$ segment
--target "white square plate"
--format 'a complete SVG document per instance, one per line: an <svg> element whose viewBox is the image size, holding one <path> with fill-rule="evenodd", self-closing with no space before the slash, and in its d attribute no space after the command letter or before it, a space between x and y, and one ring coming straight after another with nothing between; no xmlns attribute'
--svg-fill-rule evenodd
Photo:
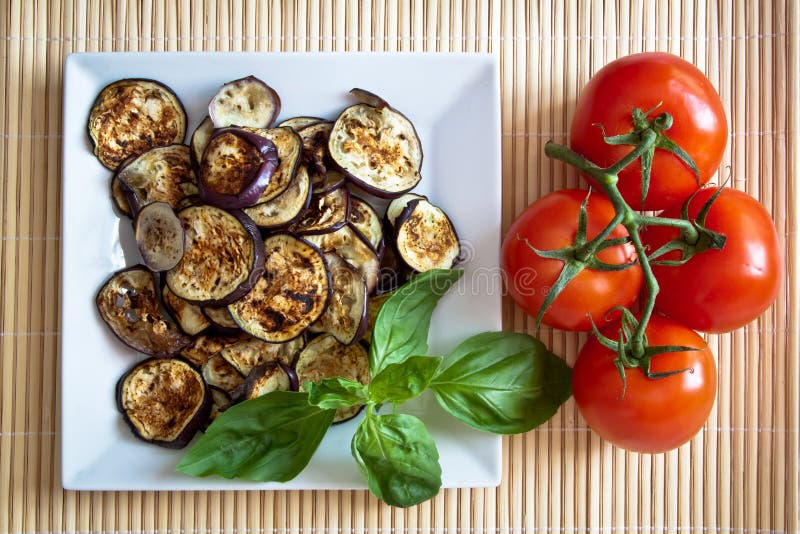
<svg viewBox="0 0 800 534"><path fill-rule="evenodd" d="M498 267L501 214L501 172L498 61L491 55L418 54L104 53L69 55L65 65L63 132L62 483L68 489L122 490L271 489L354 489L367 487L350 455L350 442L357 420L333 427L304 471L288 483L264 483L216 478L192 478L173 471L184 451L167 450L136 440L114 407L114 385L121 374L142 357L120 343L103 323L94 306L95 293L112 272L138 261L130 249L130 222L114 215L109 196L110 173L93 155L85 127L94 98L109 82L128 77L153 78L170 86L181 99L189 115L189 135L204 117L206 104L222 83L251 74L261 77L277 91L283 101L279 120L300 114L334 118L352 100L347 92L355 86L380 95L414 122L424 149L423 178L416 190L428 196L451 216L466 251L465 277L442 301L433 317L430 338L430 354L446 354L468 335L501 328L501 280ZM421 417L438 444L444 487L477 487L499 485L501 473L501 437L471 429L443 412L431 395L403 405L401 410Z"/></svg>

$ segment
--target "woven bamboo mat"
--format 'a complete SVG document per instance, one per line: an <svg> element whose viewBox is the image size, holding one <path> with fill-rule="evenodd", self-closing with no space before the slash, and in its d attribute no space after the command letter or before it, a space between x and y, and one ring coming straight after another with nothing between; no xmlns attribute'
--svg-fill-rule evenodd
<svg viewBox="0 0 800 534"><path fill-rule="evenodd" d="M796 0L769 2L721 0L527 2L374 0L370 2L189 1L3 0L0 6L0 381L0 533L146 531L151 533L369 531L394 529L411 532L573 532L594 531L781 533L798 531L798 178L798 103L800 99L800 8ZM723 165L730 168L733 185L757 197L773 213L786 255L786 283L776 305L758 321L732 334L707 337L720 366L717 404L704 430L690 443L667 455L651 456L626 453L604 443L587 429L571 401L542 429L504 440L504 477L500 488L445 490L435 500L407 510L390 509L363 491L183 492L74 492L61 489L59 454L60 167L62 75L63 60L69 52L126 50L435 51L494 52L501 60L503 155L503 228L531 201L553 189L579 184L576 174L542 157L546 139L564 140L577 94L590 75L612 58L641 50L671 51L699 65L719 90L729 115L730 141ZM545 331L545 342L571 362L585 337ZM529 331L531 323L508 301L504 311L507 327Z"/></svg>

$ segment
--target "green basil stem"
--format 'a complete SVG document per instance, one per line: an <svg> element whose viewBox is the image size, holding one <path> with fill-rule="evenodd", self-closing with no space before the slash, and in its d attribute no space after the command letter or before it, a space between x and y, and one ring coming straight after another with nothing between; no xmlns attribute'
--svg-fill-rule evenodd
<svg viewBox="0 0 800 534"><path fill-rule="evenodd" d="M565 162L594 179L606 195L614 207L616 215L604 230L595 238L585 244L575 255L581 258L589 258L618 225L622 224L627 230L638 257L647 289L647 299L640 320L631 337L631 351L634 357L641 358L645 353L644 332L655 305L655 301L659 287L639 235L639 230L646 225L675 227L680 230L688 242L696 242L699 236L696 228L689 220L654 217L641 214L632 209L623 198L617 186L619 172L653 147L657 140L656 132L647 129L642 134L642 141L622 159L607 168L599 167L565 146L549 141L545 145L545 154L549 157Z"/></svg>

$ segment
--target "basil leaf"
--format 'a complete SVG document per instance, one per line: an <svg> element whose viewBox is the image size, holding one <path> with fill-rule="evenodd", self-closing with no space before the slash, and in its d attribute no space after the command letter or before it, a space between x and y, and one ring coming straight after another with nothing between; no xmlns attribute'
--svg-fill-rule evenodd
<svg viewBox="0 0 800 534"><path fill-rule="evenodd" d="M463 274L463 270L452 270L434 269L420 274L399 288L382 306L376 319L372 335L369 354L371 375L375 376L386 366L392 363L399 363L412 355L426 354L428 348L427 341L432 313L439 300L447 291Z"/></svg>
<svg viewBox="0 0 800 534"><path fill-rule="evenodd" d="M179 463L175 470L189 475L200 476L216 475L226 478L240 477L258 481L286 481L292 479L304 469L333 421L334 411L321 409L309 404L305 393L278 391L235 405L221 413Z"/></svg>
<svg viewBox="0 0 800 534"><path fill-rule="evenodd" d="M378 375L371 379L368 390L370 399L377 404L388 402L399 403L404 402L421 394L428 386L441 361L441 357L413 356L400 363L387 365Z"/></svg>
<svg viewBox="0 0 800 534"><path fill-rule="evenodd" d="M571 369L564 361L548 351L540 341L527 335L507 332L488 332L471 337L458 346L444 361L430 385L441 406L452 415L470 426L495 433L508 434L525 432L548 420L571 395Z"/></svg>
<svg viewBox="0 0 800 534"><path fill-rule="evenodd" d="M308 402L313 405L325 409L336 409L345 408L356 405L361 405L367 402L366 386L357 381L350 380L340 377L330 377L317 382L306 382L303 387L308 393Z"/></svg>
<svg viewBox="0 0 800 534"><path fill-rule="evenodd" d="M418 418L407 414L374 415L370 410L357 429L351 443L352 453L372 493L389 505L403 507L411 506L432 498L437 494L441 485L441 468L438 461L439 457L435 444L424 425Z"/></svg>

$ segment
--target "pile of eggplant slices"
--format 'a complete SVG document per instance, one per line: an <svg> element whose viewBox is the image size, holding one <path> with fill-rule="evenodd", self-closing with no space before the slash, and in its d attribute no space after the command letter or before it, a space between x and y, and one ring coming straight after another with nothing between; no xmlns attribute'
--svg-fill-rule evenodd
<svg viewBox="0 0 800 534"><path fill-rule="evenodd" d="M136 437L164 447L181 448L230 405L277 390L302 390L302 384L337 375L367 384L369 371L366 343L378 309L393 290L417 272L454 266L461 252L458 238L449 217L425 197L408 192L419 183L423 149L412 123L378 96L358 88L350 91L356 102L334 120L299 116L274 124L280 112L280 96L262 80L251 76L224 84L208 104L208 114L185 145L187 116L178 96L166 86L153 80L125 79L106 86L96 98L87 129L99 161L113 171L111 194L117 212L131 218L142 263L114 273L102 286L95 300L101 317L120 340L134 350L150 356L127 371L117 383L117 405ZM353 408L336 413L336 421L348 420L359 412ZM385 199L381 212L363 197Z"/></svg>

